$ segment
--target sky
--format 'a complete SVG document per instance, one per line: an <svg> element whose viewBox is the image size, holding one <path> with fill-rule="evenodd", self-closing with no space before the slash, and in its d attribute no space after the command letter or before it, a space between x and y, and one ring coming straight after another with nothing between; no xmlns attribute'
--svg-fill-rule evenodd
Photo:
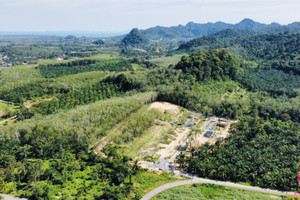
<svg viewBox="0 0 300 200"><path fill-rule="evenodd" d="M189 22L202 23L222 21L230 23L236 23L245 18L250 18L259 22L266 23L277 22L281 24L288 24L296 21L300 21L300 0L0 0L0 32L38 32L61 31L80 31L110 33L117 33L126 32L133 28L144 29L155 26L175 26L179 24L184 25Z"/></svg>

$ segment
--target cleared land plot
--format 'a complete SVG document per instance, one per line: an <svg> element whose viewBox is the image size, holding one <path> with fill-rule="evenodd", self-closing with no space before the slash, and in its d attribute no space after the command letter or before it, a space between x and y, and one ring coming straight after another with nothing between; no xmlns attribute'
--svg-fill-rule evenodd
<svg viewBox="0 0 300 200"><path fill-rule="evenodd" d="M196 147L198 147L206 143L212 144L217 143L215 142L219 140L223 140L228 137L229 137L230 134L229 131L231 124L237 122L237 121L228 120L227 122L222 122L227 125L225 126L227 127L223 128L217 125L220 123L219 118L213 117L209 119L203 124L203 125L201 129L201 134L195 134L191 142L191 146ZM210 137L206 137L204 136L206 132L208 132L209 131L213 132L213 135Z"/></svg>
<svg viewBox="0 0 300 200"><path fill-rule="evenodd" d="M176 153L179 146L185 143L187 137L190 131L190 128L179 127L178 122L185 122L188 116L191 112L173 104L165 102L155 102L145 106L122 121L110 131L106 137L98 143L98 147L96 148L96 152L100 152L105 145L112 143L118 144L121 148L121 152L133 158L141 159L149 161L155 161L162 157L163 158L168 158L172 156Z"/></svg>

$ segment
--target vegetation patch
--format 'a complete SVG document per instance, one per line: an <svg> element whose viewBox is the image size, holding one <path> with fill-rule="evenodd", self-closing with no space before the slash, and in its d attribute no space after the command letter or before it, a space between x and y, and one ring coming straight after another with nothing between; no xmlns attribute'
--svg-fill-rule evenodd
<svg viewBox="0 0 300 200"><path fill-rule="evenodd" d="M105 60L96 60L88 59L86 60L77 60L70 62L66 63L62 63L43 65L39 65L38 69L43 77L46 78L54 78L62 76L87 72L94 71L132 71L133 69L130 63L124 60L117 59Z"/></svg>
<svg viewBox="0 0 300 200"><path fill-rule="evenodd" d="M227 187L207 184L194 184L187 186L183 186L167 190L157 195L156 197L152 198L152 200L200 200L198 199L205 200L234 200L238 199L257 200L264 200L285 199L289 199L285 197L274 196L267 194L249 191L236 189Z"/></svg>
<svg viewBox="0 0 300 200"><path fill-rule="evenodd" d="M297 94L296 89L300 88L300 77L299 75L295 75L292 73L285 73L285 72L281 70L271 69L247 69L247 71L244 76L243 76L239 78L240 82L246 86L249 90L254 91L260 90L269 92L272 96L277 96L286 95L290 97L294 97L298 95Z"/></svg>
<svg viewBox="0 0 300 200"><path fill-rule="evenodd" d="M250 117L246 117L233 128L233 133L229 138L222 142L220 141L213 145L205 145L198 148L190 148L190 155L178 161L182 168L201 177L207 177L212 179L225 180L230 180L236 182L248 182L255 186L259 186L265 188L279 189L285 191L290 191L297 190L298 184L296 179L298 168L300 164L298 158L300 151L297 147L300 136L298 132L299 128L299 124L287 122L286 123L275 120L271 120L267 122Z"/></svg>

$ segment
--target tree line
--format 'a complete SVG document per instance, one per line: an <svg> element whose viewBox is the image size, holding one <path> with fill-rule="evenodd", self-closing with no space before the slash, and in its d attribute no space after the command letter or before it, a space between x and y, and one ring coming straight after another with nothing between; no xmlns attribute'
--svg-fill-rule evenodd
<svg viewBox="0 0 300 200"><path fill-rule="evenodd" d="M119 59L105 60L100 60L85 59L81 60L76 60L71 62L63 63L51 64L45 65L41 65L37 68L40 72L43 77L46 78L55 78L68 75L81 73L93 71L132 71L133 69L131 65L128 61Z"/></svg>

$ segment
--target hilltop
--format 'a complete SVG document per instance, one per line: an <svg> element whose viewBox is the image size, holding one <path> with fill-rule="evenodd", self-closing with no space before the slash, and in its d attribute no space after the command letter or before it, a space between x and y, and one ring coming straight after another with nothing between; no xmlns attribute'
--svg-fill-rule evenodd
<svg viewBox="0 0 300 200"><path fill-rule="evenodd" d="M297 31L300 30L300 23L296 22L286 25L281 25L277 23L266 24L257 22L251 19L245 18L241 22L234 24L226 23L221 21L214 23L205 23L205 24L190 22L184 26L182 25L167 27L157 26L140 31L144 34L151 40L165 40L176 39L180 40L185 39L191 39L204 36L211 35L220 31L227 29L242 30L262 32L268 33L271 32Z"/></svg>
<svg viewBox="0 0 300 200"><path fill-rule="evenodd" d="M141 32L139 29L135 28L133 30L122 39L121 43L126 46L133 46L133 47L145 45L145 44L149 43L149 39L142 33Z"/></svg>

